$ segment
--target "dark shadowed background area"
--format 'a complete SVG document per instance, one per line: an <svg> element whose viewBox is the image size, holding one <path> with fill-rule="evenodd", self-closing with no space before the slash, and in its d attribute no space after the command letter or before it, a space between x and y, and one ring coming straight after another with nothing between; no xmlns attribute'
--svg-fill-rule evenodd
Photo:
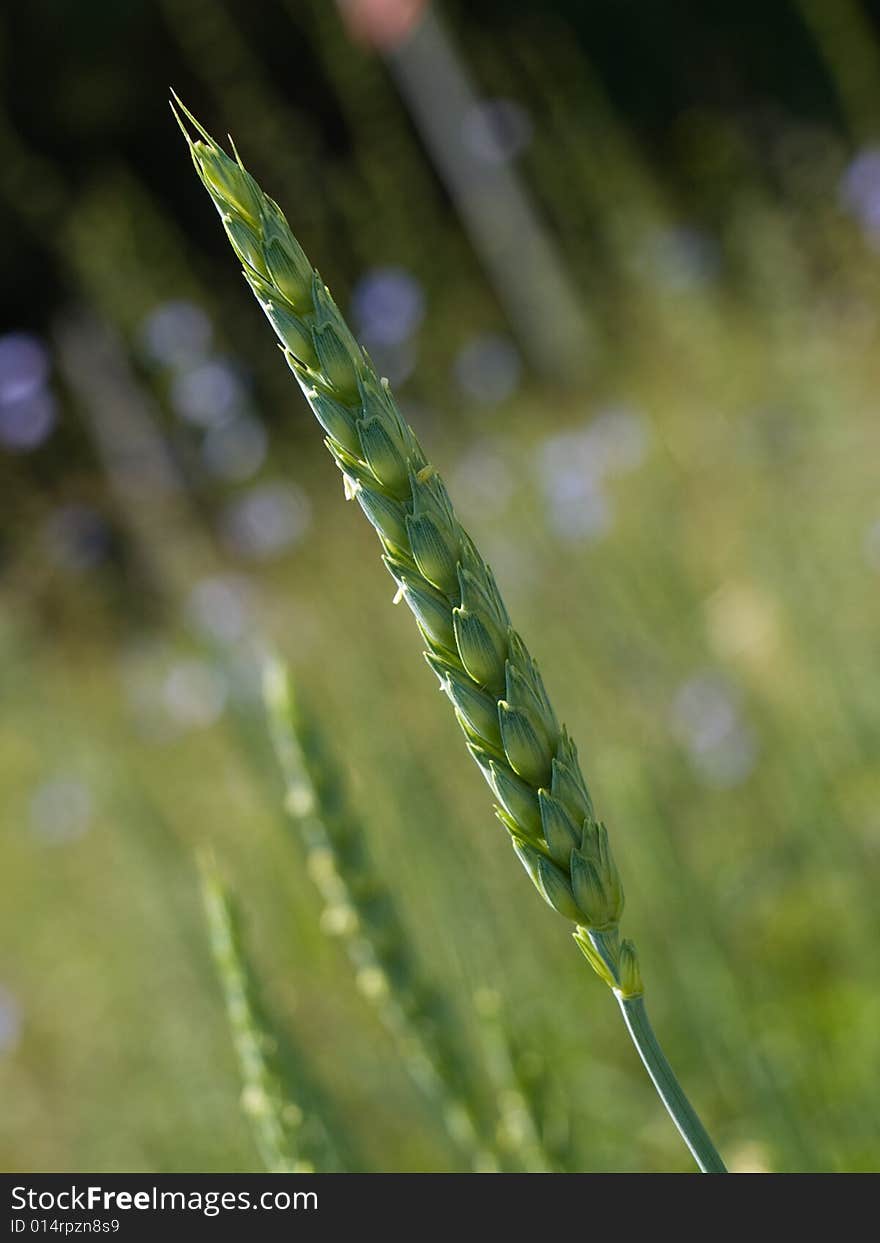
<svg viewBox="0 0 880 1243"><path fill-rule="evenodd" d="M524 878L379 559L374 534L342 496L340 477L244 283L166 103L171 86L217 137L231 131L248 169L278 202L423 440L539 661L558 711L578 740L597 804L613 835L657 1030L731 1167L744 1170L876 1170L880 1161L880 913L880 674L878 670L880 286L880 4L846 0L687 3L373 0L31 0L0 17L0 224L4 275L0 330L0 807L0 1167L9 1170L260 1170L253 1094L245 1099L199 898L195 852L209 847L242 912L242 932L282 1059L290 1135L320 1123L348 1169L467 1169L464 1149L381 1018L392 979L347 959L339 910L327 912L286 814L259 693L265 652L279 649L323 733L422 973L446 1000L433 1020L461 1050L457 1072L499 1166L569 1170L689 1169L688 1159L626 1041L615 1006Z"/></svg>

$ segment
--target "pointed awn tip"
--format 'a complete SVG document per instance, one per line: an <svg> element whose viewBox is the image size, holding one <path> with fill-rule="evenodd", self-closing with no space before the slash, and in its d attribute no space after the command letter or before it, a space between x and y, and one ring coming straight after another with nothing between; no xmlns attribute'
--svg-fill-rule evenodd
<svg viewBox="0 0 880 1243"><path fill-rule="evenodd" d="M173 88L170 88L172 98L169 104L177 122L188 143L192 147L193 141L181 117L180 112L189 121L203 139L212 147L217 148L217 144L210 134L186 106Z"/></svg>

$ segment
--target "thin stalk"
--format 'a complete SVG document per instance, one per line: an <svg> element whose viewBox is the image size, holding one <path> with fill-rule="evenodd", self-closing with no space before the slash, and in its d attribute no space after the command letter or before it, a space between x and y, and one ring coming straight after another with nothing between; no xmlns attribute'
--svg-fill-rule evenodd
<svg viewBox="0 0 880 1243"><path fill-rule="evenodd" d="M630 1036L653 1083L671 1118L703 1173L724 1173L728 1172L711 1139L680 1085L657 1039L647 1014L643 996L626 997L616 994Z"/></svg>

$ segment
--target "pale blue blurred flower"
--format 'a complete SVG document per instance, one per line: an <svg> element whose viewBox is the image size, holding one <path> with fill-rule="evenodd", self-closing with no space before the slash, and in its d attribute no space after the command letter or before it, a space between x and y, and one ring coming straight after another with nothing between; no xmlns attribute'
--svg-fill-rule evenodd
<svg viewBox="0 0 880 1243"><path fill-rule="evenodd" d="M49 355L46 346L34 335L21 332L14 332L0 336L0 405L22 401L32 396L44 387L48 379L50 367Z"/></svg>
<svg viewBox="0 0 880 1243"><path fill-rule="evenodd" d="M87 784L79 777L69 774L58 774L44 780L33 793L30 803L31 834L42 844L52 846L64 844L80 837L87 831L93 816L93 804L91 792Z"/></svg>
<svg viewBox="0 0 880 1243"><path fill-rule="evenodd" d="M525 150L531 141L533 133L533 125L527 112L521 104L506 98L485 99L472 106L465 114L462 124L462 137L466 148L471 155L486 164L497 165L508 163Z"/></svg>
<svg viewBox="0 0 880 1243"><path fill-rule="evenodd" d="M229 504L221 517L221 530L225 540L232 552L242 557L263 560L277 555L303 538L311 522L311 505L305 493L294 484L269 483L255 486Z"/></svg>
<svg viewBox="0 0 880 1243"><path fill-rule="evenodd" d="M687 750L693 767L706 784L720 788L734 787L745 781L752 772L758 757L758 745L752 729L742 718L739 693L723 676L714 671L706 671L687 680L676 693L672 706L672 724L674 734Z"/></svg>
<svg viewBox="0 0 880 1243"><path fill-rule="evenodd" d="M243 482L257 473L265 461L268 448L268 436L264 424L254 415L242 413L207 429L201 448L201 457L206 470L215 477L230 482Z"/></svg>
<svg viewBox="0 0 880 1243"><path fill-rule="evenodd" d="M180 300L163 303L148 315L141 328L141 340L144 351L151 360L164 367L173 368L191 366L205 358L211 346L213 331L209 317L201 308L190 302Z"/></svg>
<svg viewBox="0 0 880 1243"><path fill-rule="evenodd" d="M215 357L183 370L175 379L171 391L171 402L176 412L183 418L199 426L212 427L223 423L239 411L245 400L245 394L239 371L230 361L220 357Z"/></svg>
<svg viewBox="0 0 880 1243"><path fill-rule="evenodd" d="M459 386L468 397L483 404L498 404L509 398L519 386L522 372L522 364L520 356L512 341L499 334L484 334L469 341L458 353L454 362L454 373Z"/></svg>
<svg viewBox="0 0 880 1243"><path fill-rule="evenodd" d="M355 286L352 298L352 312L358 337L371 351L381 346L390 347L402 345L417 330L424 316L425 300L422 286L413 275L401 267L385 267L370 270L362 276Z"/></svg>

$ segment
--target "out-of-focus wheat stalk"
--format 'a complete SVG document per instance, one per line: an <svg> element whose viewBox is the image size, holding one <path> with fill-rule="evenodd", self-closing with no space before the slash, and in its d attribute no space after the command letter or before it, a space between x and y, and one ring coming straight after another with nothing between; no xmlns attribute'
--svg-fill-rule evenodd
<svg viewBox="0 0 880 1243"><path fill-rule="evenodd" d="M371 865L362 829L346 808L340 780L314 726L294 692L286 668L275 657L265 664L264 694L273 743L286 786L285 806L301 837L307 856L307 869L324 902L322 929L342 940L355 970L358 989L373 1006L398 1042L408 1072L440 1109L448 1133L476 1171L495 1172L500 1163L490 1144L482 1138L483 1127L463 1072L461 1052L445 1033L439 996L423 978L392 896Z"/></svg>
<svg viewBox="0 0 880 1243"><path fill-rule="evenodd" d="M483 988L475 994L474 1001L488 1073L496 1093L498 1145L507 1153L518 1169L530 1172L555 1172L561 1167L544 1140L541 1107L533 1078L522 1074L518 1063L520 1059L503 1010L501 997L497 990Z"/></svg>
<svg viewBox="0 0 880 1243"><path fill-rule="evenodd" d="M210 857L203 855L198 860L202 896L212 954L224 996L229 1024L242 1079L241 1108L251 1127L255 1143L266 1170L272 1173L314 1173L314 1165L303 1155L302 1134L304 1115L300 1106L285 1098L280 1077L273 1068L274 1040L263 1028L257 1016L254 1001L255 986L241 944L236 915L229 895L221 881L216 866Z"/></svg>
<svg viewBox="0 0 880 1243"><path fill-rule="evenodd" d="M176 111L198 174L219 212L228 239L244 267L244 275L279 338L286 359L326 436L326 445L343 473L346 496L357 501L380 537L384 563L397 584L397 599L407 601L427 646L426 658L451 702L469 750L498 801L496 811L525 870L548 905L576 925L574 938L590 965L616 994L630 1035L669 1112L703 1172L724 1172L723 1162L673 1074L651 1028L644 1005L642 980L635 946L619 936L624 894L605 825L597 819L572 739L558 721L533 657L512 625L490 569L458 521L445 486L398 409L386 381L379 378L290 229L280 207L264 193L237 158L229 158L185 108L200 137L192 139Z"/></svg>

